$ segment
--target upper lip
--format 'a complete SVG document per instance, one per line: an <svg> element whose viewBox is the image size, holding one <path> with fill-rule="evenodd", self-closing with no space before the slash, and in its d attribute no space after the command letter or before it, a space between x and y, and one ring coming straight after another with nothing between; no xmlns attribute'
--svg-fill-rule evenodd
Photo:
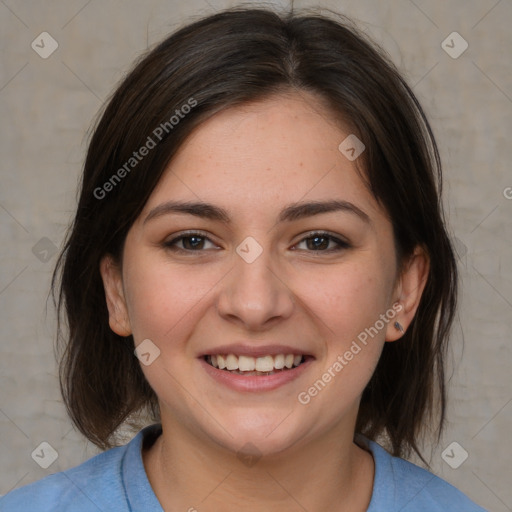
<svg viewBox="0 0 512 512"><path fill-rule="evenodd" d="M201 353L199 357L203 357L207 355L226 355L233 354L238 356L242 355L252 357L263 357L269 355L273 356L281 354L289 354L309 356L313 357L311 353L304 349L287 345L257 345L251 344L238 343L234 344L228 344L214 347Z"/></svg>

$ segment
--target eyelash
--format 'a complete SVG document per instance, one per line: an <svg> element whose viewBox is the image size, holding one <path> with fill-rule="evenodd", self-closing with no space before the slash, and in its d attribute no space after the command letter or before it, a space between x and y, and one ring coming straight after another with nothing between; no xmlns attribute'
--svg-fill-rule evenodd
<svg viewBox="0 0 512 512"><path fill-rule="evenodd" d="M351 248L350 244L324 231L313 231L299 241L296 245L308 240L316 238L325 238L335 242L339 246L334 248L323 250L311 250L306 252L321 253L330 253L337 252ZM205 234L197 231L184 232L179 236L169 241L164 242L163 246L167 249L179 253L186 253L188 254L196 252L205 252L202 250L183 249L176 246L175 244L181 240L196 237L211 241Z"/></svg>

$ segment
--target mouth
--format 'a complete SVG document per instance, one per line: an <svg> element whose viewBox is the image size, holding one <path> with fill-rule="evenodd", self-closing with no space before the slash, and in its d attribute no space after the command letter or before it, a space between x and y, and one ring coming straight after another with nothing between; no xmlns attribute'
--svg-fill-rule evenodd
<svg viewBox="0 0 512 512"><path fill-rule="evenodd" d="M226 354L212 354L203 356L203 360L212 367L232 374L250 377L258 376L263 377L292 371L314 358L308 355L288 353L288 354L267 355L259 357L253 357L244 355Z"/></svg>

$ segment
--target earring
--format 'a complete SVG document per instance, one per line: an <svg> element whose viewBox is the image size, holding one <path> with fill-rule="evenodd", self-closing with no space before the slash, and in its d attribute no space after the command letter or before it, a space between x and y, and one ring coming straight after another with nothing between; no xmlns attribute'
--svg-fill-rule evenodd
<svg viewBox="0 0 512 512"><path fill-rule="evenodd" d="M404 333L404 330L401 324L397 321L395 321L394 326L394 327L402 333Z"/></svg>

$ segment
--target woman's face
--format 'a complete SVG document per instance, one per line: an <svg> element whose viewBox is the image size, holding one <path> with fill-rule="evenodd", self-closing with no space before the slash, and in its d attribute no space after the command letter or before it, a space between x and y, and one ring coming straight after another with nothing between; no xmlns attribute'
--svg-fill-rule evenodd
<svg viewBox="0 0 512 512"><path fill-rule="evenodd" d="M362 392L373 373L385 341L392 341L402 336L392 324L398 319L406 328L414 313L420 273L413 264L409 275L397 276L392 225L356 173L355 164L338 147L351 134L336 126L312 96L289 95L221 112L197 128L174 158L126 238L121 271L104 260L101 268L107 292L111 328L123 336L132 333L140 348L143 373L159 398L162 420L198 438L236 451L248 441L262 453L274 453L337 428L353 429ZM234 354L227 362L244 368L282 366L286 354L306 355L306 362L293 369L283 369L269 376L235 374L211 366L204 356ZM335 208L307 207L308 203L339 205ZM176 208L177 203L204 204L188 208ZM399 313L391 307L398 301L406 307Z"/></svg>

